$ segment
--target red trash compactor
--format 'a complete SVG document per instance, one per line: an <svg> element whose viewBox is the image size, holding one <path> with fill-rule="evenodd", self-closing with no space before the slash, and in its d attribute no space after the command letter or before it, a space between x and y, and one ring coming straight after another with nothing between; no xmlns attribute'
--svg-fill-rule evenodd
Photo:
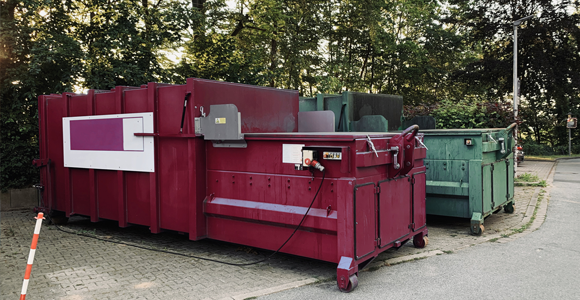
<svg viewBox="0 0 580 300"><path fill-rule="evenodd" d="M428 243L425 208L425 149L417 125L398 133L326 132L298 132L298 127L311 128L326 120L334 124L333 116L326 112L299 117L299 92L189 78L184 86L151 83L138 87L118 87L107 91L89 90L87 94L54 94L39 96L40 158L33 163L40 168L43 206L55 216L85 215L95 222L101 219L116 220L121 228L133 224L148 226L154 234L163 229L188 233L191 240L210 238L337 263L337 283L340 291L349 292L358 285L357 272L388 248L399 247L410 240L420 249Z"/></svg>

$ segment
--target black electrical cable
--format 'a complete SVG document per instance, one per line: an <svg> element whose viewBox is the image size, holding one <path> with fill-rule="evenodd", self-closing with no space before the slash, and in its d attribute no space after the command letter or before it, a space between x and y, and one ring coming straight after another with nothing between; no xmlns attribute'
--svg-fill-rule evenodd
<svg viewBox="0 0 580 300"><path fill-rule="evenodd" d="M186 254L170 251L151 248L146 247L120 241L106 239L78 232L72 232L61 228L55 224L53 225L59 230L66 233L80 235L91 238L107 242L126 245L141 249L176 255L208 261L229 265L234 266L247 266L257 264L265 261L270 259L282 249L290 240L295 234L302 224L306 218L316 198L320 191L324 181L325 177L325 171L324 169L321 182L317 191L306 212L303 216L300 222L296 227L292 233L288 238L276 251L265 258L254 262L248 263L233 263ZM49 225L50 223L50 215L49 217Z"/></svg>

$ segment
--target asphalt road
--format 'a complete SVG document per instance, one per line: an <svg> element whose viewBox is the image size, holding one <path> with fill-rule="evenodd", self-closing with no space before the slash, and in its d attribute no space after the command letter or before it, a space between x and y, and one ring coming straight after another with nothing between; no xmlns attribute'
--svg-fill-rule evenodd
<svg viewBox="0 0 580 300"><path fill-rule="evenodd" d="M580 217L580 159L559 161L550 193L549 205L546 220L539 229L514 240L504 243L491 242L478 245L453 253L431 257L423 260L386 267L370 272L363 272L359 275L359 287L349 294L339 292L334 281L289 290L258 298L262 299L464 299L580 299L578 288L580 284L580 227L577 222Z"/></svg>

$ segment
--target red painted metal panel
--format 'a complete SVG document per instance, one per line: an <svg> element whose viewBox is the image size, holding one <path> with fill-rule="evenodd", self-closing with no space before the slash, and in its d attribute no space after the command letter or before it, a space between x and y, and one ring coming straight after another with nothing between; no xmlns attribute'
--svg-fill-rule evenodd
<svg viewBox="0 0 580 300"><path fill-rule="evenodd" d="M127 220L129 223L150 226L150 198L149 173L135 172L125 172L125 182L127 205Z"/></svg>
<svg viewBox="0 0 580 300"><path fill-rule="evenodd" d="M115 96L114 92L107 91L107 92L94 93L95 101L95 115L103 115L119 113L115 108Z"/></svg>
<svg viewBox="0 0 580 300"><path fill-rule="evenodd" d="M72 207L71 213L85 215L90 216L91 214L90 202L89 200L91 196L89 191L90 185L89 170L84 169L80 169L70 168L70 179Z"/></svg>
<svg viewBox="0 0 580 300"><path fill-rule="evenodd" d="M302 206L286 205L234 199L218 198L213 198L206 203L204 211L207 215L241 219L252 222L258 221L263 223L276 224L279 226L298 226L304 215L307 211L307 207ZM336 220L337 214L335 210L329 213L326 209L313 208L309 211L308 216L300 227L306 230L311 230L319 232L330 232L334 234L336 231Z"/></svg>
<svg viewBox="0 0 580 300"><path fill-rule="evenodd" d="M156 206L156 193L151 194L151 189L155 189L157 184L154 180L152 185L149 179L152 175L155 179L156 173L124 172L123 180L124 192L124 203L120 203L119 209L124 211L125 216L120 216L126 218L126 222L139 225L152 226L151 221L151 201L154 201ZM152 83L150 88L132 89L123 89L120 87L115 88L115 107L119 110L117 113L129 113L154 112L153 104L155 100L154 96L156 92L156 84ZM154 221L155 228L158 228L157 217ZM149 91L154 98L148 99ZM157 124L154 120L154 132ZM158 229L153 231L157 233Z"/></svg>
<svg viewBox="0 0 580 300"><path fill-rule="evenodd" d="M294 228L280 227L263 224L220 218L208 217L208 234L213 239L229 241L235 243L272 250L277 250L293 232ZM336 235L328 234L323 234L299 230L285 246L281 251L283 252L331 262L338 263L338 251Z"/></svg>
<svg viewBox="0 0 580 300"><path fill-rule="evenodd" d="M313 179L309 173L298 176L291 176L283 175L239 172L221 171L208 171L208 194L218 197L247 200L255 202L263 202L277 204L286 204L291 203L298 206L308 207L313 199L320 184L321 178L318 176ZM313 207L321 208L325 209L329 206L336 208L336 193L334 187L336 180L331 178L326 178L320 193L314 203ZM236 160L231 160L232 164Z"/></svg>
<svg viewBox="0 0 580 300"><path fill-rule="evenodd" d="M421 168L412 170L412 172L420 171L412 175L414 179L413 182L413 193L414 221L416 230L426 225L426 179L425 168L423 165Z"/></svg>
<svg viewBox="0 0 580 300"><path fill-rule="evenodd" d="M96 182L95 170L93 169L89 169L89 192L88 190L89 195L90 213L90 217L92 222L97 222L99 218L98 213L98 206L96 196ZM82 199L77 199L77 201L82 201Z"/></svg>
<svg viewBox="0 0 580 300"><path fill-rule="evenodd" d="M157 88L158 96L158 112L157 116L158 124L157 132L161 134L180 134L180 129L181 117L184 105L184 100L186 92L186 85L177 85L175 86L161 86ZM193 120L187 120L190 121L185 123L183 133L193 133ZM188 104L190 110L192 106Z"/></svg>
<svg viewBox="0 0 580 300"><path fill-rule="evenodd" d="M69 117L82 116L92 115L91 114L91 113L88 109L88 95L71 95L69 98Z"/></svg>
<svg viewBox="0 0 580 300"><path fill-rule="evenodd" d="M118 188L119 190L118 182L117 171L97 170L99 171L95 171L96 181L96 188L98 208L98 217L111 220L118 220L118 205L119 199Z"/></svg>
<svg viewBox="0 0 580 300"><path fill-rule="evenodd" d="M117 208L117 217L120 227L127 227L127 205L125 193L125 179L124 172L119 170L120 171L116 171L116 193L115 198L117 202L116 204Z"/></svg>
<svg viewBox="0 0 580 300"><path fill-rule="evenodd" d="M355 247L356 259L362 258L374 252L376 244L376 212L375 207L376 203L375 190L375 184L371 182L362 185L358 185L355 187L354 198L355 220L354 226L355 230Z"/></svg>
<svg viewBox="0 0 580 300"><path fill-rule="evenodd" d="M124 106L124 113L133 113L150 112L154 111L148 107L147 97L148 89L144 88L146 89L141 89L127 90L124 92L125 96Z"/></svg>
<svg viewBox="0 0 580 300"><path fill-rule="evenodd" d="M298 91L277 89L201 79L193 78L188 78L188 84L193 83L193 104L199 108L203 106L206 113L209 113L210 105L223 104L235 104L242 116L241 125L241 133L270 132L297 132L297 126L298 103L299 97ZM196 112L195 116L199 116L199 112Z"/></svg>
<svg viewBox="0 0 580 300"><path fill-rule="evenodd" d="M354 178L347 178L349 177L337 180L337 203L336 207L337 213L337 245L338 251L336 260L338 261L342 256L354 259L355 255L354 248L354 206L353 204Z"/></svg>
<svg viewBox="0 0 580 300"><path fill-rule="evenodd" d="M159 208L159 192L158 188L160 175L159 172L160 165L159 164L159 147L160 139L157 137L154 138L155 144L155 169L157 172L149 174L149 225L152 233L160 233ZM158 85L157 83L149 83L147 86L147 111L154 111L154 131L157 135L159 132L159 116L158 109L159 105L157 89ZM145 89L145 86L141 87Z"/></svg>
<svg viewBox="0 0 580 300"><path fill-rule="evenodd" d="M199 138L188 140L189 166L189 197L192 199L197 199L197 201L189 201L189 238L192 240L197 240L206 236L207 234L206 223L206 218L203 212L203 200L207 195L206 191L205 142Z"/></svg>
<svg viewBox="0 0 580 300"><path fill-rule="evenodd" d="M189 196L189 180L187 140L183 139L178 139L166 138L159 144L159 173L161 174L158 187L160 195L159 207L160 213L160 227L166 229L174 230L184 232L188 231L189 204L191 203Z"/></svg>
<svg viewBox="0 0 580 300"><path fill-rule="evenodd" d="M394 242L403 238L411 232L409 226L412 222L412 217L411 212L412 208L411 189L411 184L409 176L404 176L384 181L379 184L380 189L379 200L379 227L380 247L384 247Z"/></svg>
<svg viewBox="0 0 580 300"><path fill-rule="evenodd" d="M53 201L52 209L63 211L67 212L67 205L65 201L65 192L69 184L65 178L65 171L63 157L62 118L67 116L66 95L59 97L47 97L45 104L46 112L45 117L45 127L46 136L42 137L47 145L47 154L46 159L50 159L51 163L50 170L50 185L47 189ZM46 186L49 179L47 178Z"/></svg>

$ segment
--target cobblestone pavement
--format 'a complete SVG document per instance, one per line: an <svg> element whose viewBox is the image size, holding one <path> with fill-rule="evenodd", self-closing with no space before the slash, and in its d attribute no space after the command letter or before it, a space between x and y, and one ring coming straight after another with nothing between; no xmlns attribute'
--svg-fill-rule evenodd
<svg viewBox="0 0 580 300"><path fill-rule="evenodd" d="M41 231L26 299L242 299L320 280L334 280L336 268L334 264L283 254L278 254L265 263L244 267L232 266L160 252L137 248L64 232L45 223ZM72 217L67 226L60 226L64 230L72 230L112 241L123 241L145 247L237 263L252 262L263 258L273 252L210 240L189 241L187 237L171 231L152 235L146 227L136 226L119 229L116 222L102 221L94 224L84 217ZM534 187L516 187L516 212L508 215L502 211L485 219L486 231L479 237L469 235L469 219L428 218L430 243L425 249L415 249L410 242L398 250L387 250L373 262L380 265L398 258L402 260L432 253L448 252L484 242L520 227L529 215L529 209L540 188ZM0 294L2 299L19 297L35 222L33 213L29 211L1 212L0 219ZM541 178L547 178L555 163L526 161L518 167L518 173L535 172Z"/></svg>
<svg viewBox="0 0 580 300"><path fill-rule="evenodd" d="M518 165L517 170L516 176L526 173L534 174L540 176L540 180L544 180L548 178L548 176L554 165L554 161L534 161L526 160ZM560 163L565 163L566 160L560 160Z"/></svg>

